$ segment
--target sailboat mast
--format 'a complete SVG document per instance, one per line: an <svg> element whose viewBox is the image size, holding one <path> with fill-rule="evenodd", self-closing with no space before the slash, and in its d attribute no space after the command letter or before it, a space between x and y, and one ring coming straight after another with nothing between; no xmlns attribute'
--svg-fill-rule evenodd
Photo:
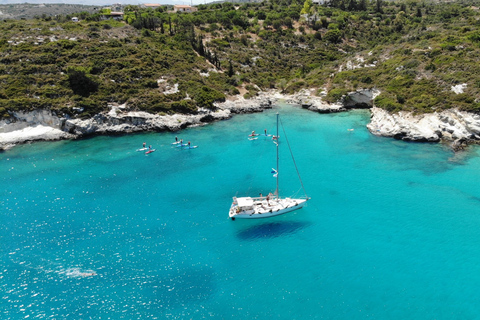
<svg viewBox="0 0 480 320"><path fill-rule="evenodd" d="M279 196L279 154L279 113L277 113L277 120L276 139L276 171L277 169L276 176L276 189L275 193L278 198Z"/></svg>

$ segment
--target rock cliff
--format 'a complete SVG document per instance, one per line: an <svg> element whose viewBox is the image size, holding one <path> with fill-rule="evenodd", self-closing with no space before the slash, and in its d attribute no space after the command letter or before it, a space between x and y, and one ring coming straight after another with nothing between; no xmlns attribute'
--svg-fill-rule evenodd
<svg viewBox="0 0 480 320"><path fill-rule="evenodd" d="M475 114L460 111L457 109L446 110L438 113L415 115L411 113L403 112L392 114L380 108L375 107L371 108L372 114L371 121L367 126L370 132L375 135L389 137L408 141L431 142L437 142L441 141L449 143L456 150L461 149L468 144L475 143L480 140L480 116Z"/></svg>

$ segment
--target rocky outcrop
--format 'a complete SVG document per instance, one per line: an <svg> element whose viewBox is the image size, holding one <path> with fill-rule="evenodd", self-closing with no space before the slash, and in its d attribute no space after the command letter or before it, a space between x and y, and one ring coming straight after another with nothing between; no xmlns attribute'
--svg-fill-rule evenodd
<svg viewBox="0 0 480 320"><path fill-rule="evenodd" d="M371 108L373 105L373 101L380 93L380 91L376 89L360 89L350 93L345 96L342 103L344 107L349 109L354 108Z"/></svg>
<svg viewBox="0 0 480 320"><path fill-rule="evenodd" d="M304 89L293 95L278 95L280 94L273 95L279 100L283 99L287 103L300 105L304 108L315 112L324 113L331 113L348 111L349 109L358 108L370 108L373 104L373 100L380 92L375 89L361 89L350 93L345 96L338 103L331 103L325 102L324 97L326 96L326 92L322 92L322 96L317 96L313 94L313 91Z"/></svg>
<svg viewBox="0 0 480 320"><path fill-rule="evenodd" d="M117 114L107 113L109 114L99 114L89 119L84 120L78 119L74 119L66 120L63 129L64 130L76 136L82 136L96 134L104 134L127 133L145 131L176 131L191 126L201 125L207 122L230 118L230 110L219 109L213 113L213 111L201 110L198 114L192 115L187 115L179 114L164 116L151 114L146 112L120 112Z"/></svg>
<svg viewBox="0 0 480 320"><path fill-rule="evenodd" d="M47 110L37 110L30 112L18 112L14 113L12 118L8 120L4 120L0 121L0 150L8 149L16 145L16 144L39 140L53 140L74 138L74 136L62 130L64 119Z"/></svg>
<svg viewBox="0 0 480 320"><path fill-rule="evenodd" d="M251 100L239 99L216 104L216 111L200 109L197 114L191 115L178 114L172 115L157 115L144 112L125 111L125 106L112 106L109 112L98 114L89 119L76 119L58 115L48 110L40 110L22 113L15 113L9 121L0 121L0 150L6 150L17 144L33 141L46 140L72 139L97 134L116 134L145 131L176 131L191 126L198 126L210 122L230 118L233 113L247 113L260 111L272 107L272 100L266 95L260 95L256 98Z"/></svg>
<svg viewBox="0 0 480 320"><path fill-rule="evenodd" d="M480 116L475 114L460 111L457 109L446 110L438 113L415 115L408 112L401 112L393 114L374 106L371 110L372 114L371 121L367 126L370 132L375 135L410 141L429 142L437 142L442 141L450 143L454 149L459 150L467 144L480 140Z"/></svg>
<svg viewBox="0 0 480 320"><path fill-rule="evenodd" d="M272 95L276 100L283 101L288 104L294 104L299 105L303 108L312 111L320 113L330 113L343 112L348 110L341 104L337 103L332 104L324 101L323 97L314 95L312 90L304 89L292 95L283 95L279 93L275 93Z"/></svg>
<svg viewBox="0 0 480 320"><path fill-rule="evenodd" d="M266 109L272 108L277 99L275 97L273 94L266 92L260 92L258 95L250 99L246 99L241 96L232 97L226 101L221 103L215 103L216 107L223 110L228 110L232 113L236 114L258 112L262 111Z"/></svg>

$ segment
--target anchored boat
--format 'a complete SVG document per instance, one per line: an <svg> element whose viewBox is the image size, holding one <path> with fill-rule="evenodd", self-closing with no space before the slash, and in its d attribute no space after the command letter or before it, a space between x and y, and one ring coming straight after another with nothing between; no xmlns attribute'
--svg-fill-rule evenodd
<svg viewBox="0 0 480 320"><path fill-rule="evenodd" d="M279 124L280 120L278 112L277 114L277 126L276 139L273 140L276 146L276 169L272 169L272 172L276 178L276 189L274 193L271 193L266 196L256 197L233 197L233 201L229 211L229 217L233 220L242 218L243 219L266 218L284 214L296 210L301 209L309 199L307 196L297 168L297 173L304 192L306 196L299 198L281 197L279 193L279 176L278 172L279 164ZM288 141L284 132L285 139L288 145ZM293 159L293 154L289 148L291 154Z"/></svg>

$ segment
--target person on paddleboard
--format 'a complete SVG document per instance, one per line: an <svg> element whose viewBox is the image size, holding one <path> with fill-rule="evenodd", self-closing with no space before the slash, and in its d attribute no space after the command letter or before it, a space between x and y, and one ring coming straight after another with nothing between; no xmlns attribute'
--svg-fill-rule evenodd
<svg viewBox="0 0 480 320"><path fill-rule="evenodd" d="M144 142L143 144L143 148L145 148L146 147L146 143Z"/></svg>
<svg viewBox="0 0 480 320"><path fill-rule="evenodd" d="M189 148L191 144L189 140L188 142L188 146Z"/></svg>

